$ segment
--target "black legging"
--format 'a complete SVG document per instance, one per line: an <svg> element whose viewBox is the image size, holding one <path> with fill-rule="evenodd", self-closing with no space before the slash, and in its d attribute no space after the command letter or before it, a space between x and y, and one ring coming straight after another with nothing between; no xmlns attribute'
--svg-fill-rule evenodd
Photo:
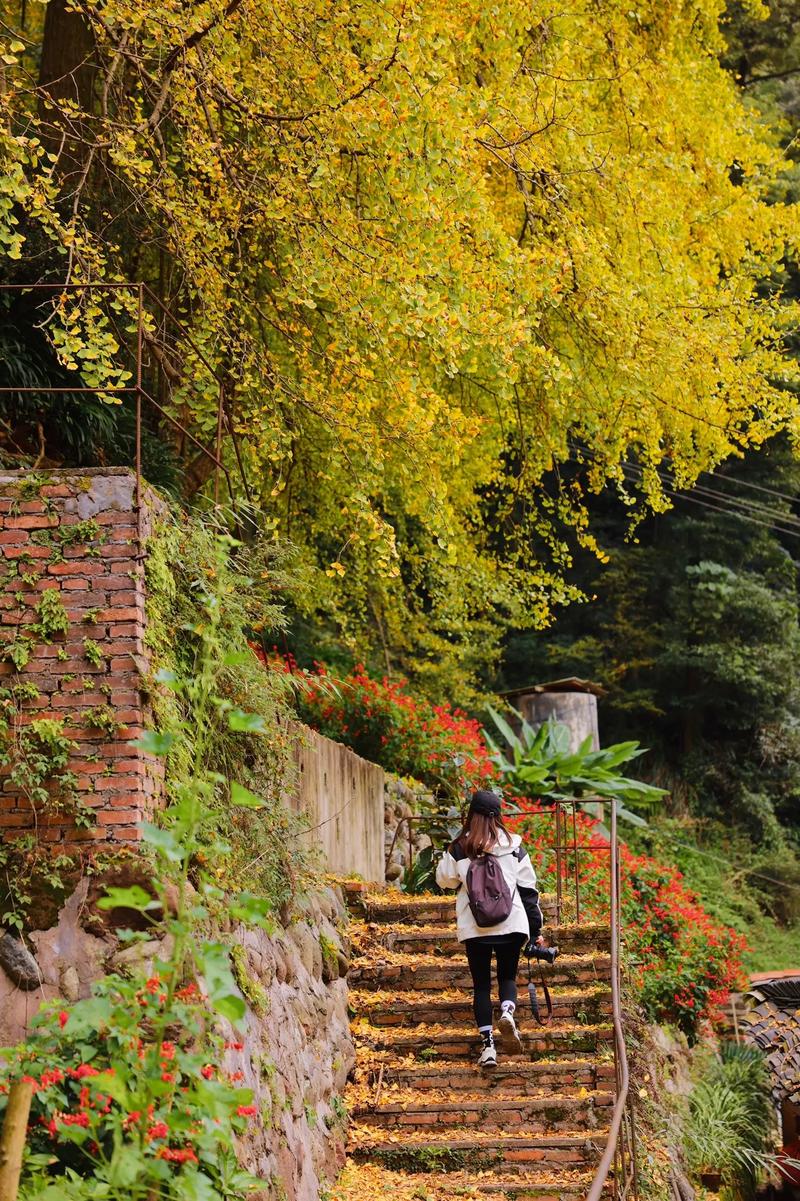
<svg viewBox="0 0 800 1201"><path fill-rule="evenodd" d="M516 978L520 954L524 939L495 945L489 941L478 938L465 941L467 958L473 981L475 1019L479 1028L492 1027L491 972L492 952L496 952L499 995L500 1001L512 1001L516 1006L517 996Z"/></svg>

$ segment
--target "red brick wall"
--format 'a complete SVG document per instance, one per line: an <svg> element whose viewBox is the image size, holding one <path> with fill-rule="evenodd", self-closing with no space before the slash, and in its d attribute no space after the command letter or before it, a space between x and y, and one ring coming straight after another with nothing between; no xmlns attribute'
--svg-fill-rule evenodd
<svg viewBox="0 0 800 1201"><path fill-rule="evenodd" d="M134 475L125 469L46 472L0 472L0 685L3 711L10 728L4 737L5 755L12 761L0 767L0 839L35 829L41 841L71 849L84 844L113 845L138 841L137 822L151 813L159 801L163 776L160 763L128 745L149 720L144 683L147 671L143 568L139 536L146 538L158 501L145 489L141 528L137 528ZM19 733L43 717L64 722L64 732L75 744L68 766L77 778L73 793L91 810L91 823L86 829L76 825L71 814L72 801L48 779L44 785L56 801L60 791L66 806L61 812L9 778L19 760ZM49 641L33 632L42 593L56 588L70 626ZM14 645L27 644L31 658L19 671L9 657ZM120 723L115 733L91 723L98 716ZM97 649L102 657L99 663L86 656ZM37 696L25 695L34 686Z"/></svg>

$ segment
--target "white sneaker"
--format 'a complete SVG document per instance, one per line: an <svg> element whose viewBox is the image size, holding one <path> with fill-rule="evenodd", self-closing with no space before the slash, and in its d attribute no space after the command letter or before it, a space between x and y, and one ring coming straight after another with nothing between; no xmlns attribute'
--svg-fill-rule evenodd
<svg viewBox="0 0 800 1201"><path fill-rule="evenodd" d="M512 1012L503 1011L498 1022L498 1029L503 1049L508 1054L520 1054L524 1051L522 1043Z"/></svg>
<svg viewBox="0 0 800 1201"><path fill-rule="evenodd" d="M493 1036L490 1036L488 1040L483 1047L478 1060L478 1066L481 1068L493 1068L497 1066L497 1054Z"/></svg>

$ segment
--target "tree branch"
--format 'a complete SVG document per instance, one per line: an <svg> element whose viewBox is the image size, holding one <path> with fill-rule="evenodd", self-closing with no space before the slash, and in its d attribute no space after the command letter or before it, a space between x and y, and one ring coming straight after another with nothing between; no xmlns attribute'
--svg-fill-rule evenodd
<svg viewBox="0 0 800 1201"><path fill-rule="evenodd" d="M778 79L786 78L796 74L800 74L800 66L796 66L782 71L777 71L761 75L753 76L741 81L740 86L744 88L757 83Z"/></svg>

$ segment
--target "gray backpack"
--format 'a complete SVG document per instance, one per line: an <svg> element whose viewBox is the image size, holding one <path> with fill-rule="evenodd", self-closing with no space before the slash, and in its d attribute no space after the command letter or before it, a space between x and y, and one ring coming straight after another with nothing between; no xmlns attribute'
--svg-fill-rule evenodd
<svg viewBox="0 0 800 1201"><path fill-rule="evenodd" d="M472 860L467 872L466 885L470 909L477 926L482 928L496 926L506 920L511 913L513 901L502 867L495 855L483 854Z"/></svg>

